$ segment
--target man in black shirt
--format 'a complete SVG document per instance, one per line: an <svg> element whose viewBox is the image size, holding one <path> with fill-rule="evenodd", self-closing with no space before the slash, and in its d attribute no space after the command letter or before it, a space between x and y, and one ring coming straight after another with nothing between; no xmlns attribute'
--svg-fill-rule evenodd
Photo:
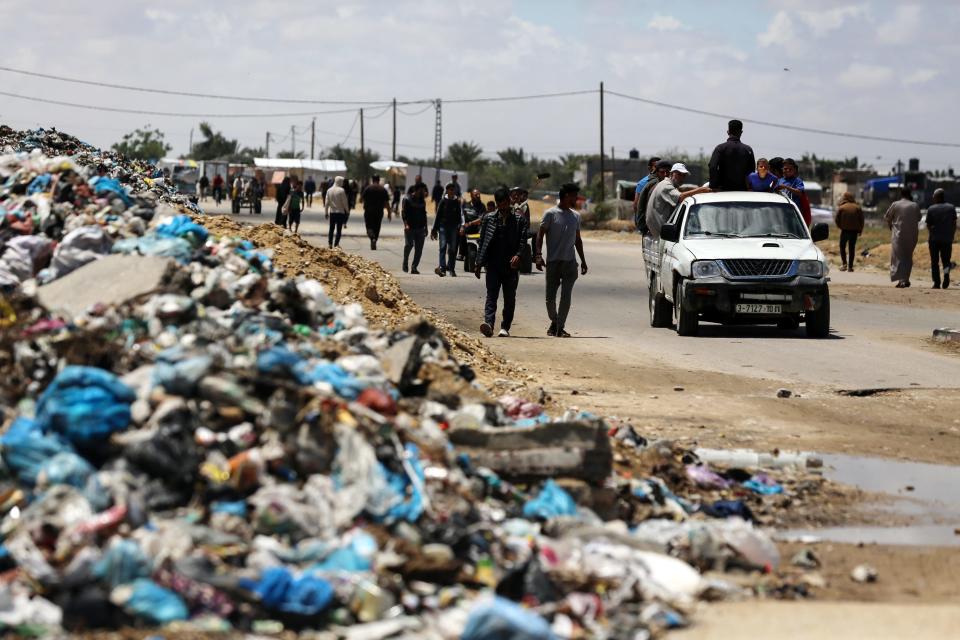
<svg viewBox="0 0 960 640"><path fill-rule="evenodd" d="M418 268L422 253L424 243L427 233L427 221L426 202L427 190L426 185L421 183L419 187L414 186L411 194L403 200L401 214L404 225L404 235L405 241L403 259L403 271L407 273L409 265L409 255L412 249L414 253L412 268L408 270L413 274L419 274Z"/></svg>
<svg viewBox="0 0 960 640"><path fill-rule="evenodd" d="M452 277L456 277L456 257L459 233L462 222L461 198L456 195L455 187L452 182L446 185L445 194L438 206L434 223L431 233L431 239L435 240L439 238L439 262L435 272L438 276L443 277L448 274Z"/></svg>
<svg viewBox="0 0 960 640"><path fill-rule="evenodd" d="M933 203L927 210L925 221L929 232L928 245L931 261L931 270L934 289L948 288L950 283L950 276L952 249L957 227L957 217L956 208L953 204L945 202L945 192L941 187L933 192ZM941 284L940 269L941 262L943 267L943 278Z"/></svg>
<svg viewBox="0 0 960 640"><path fill-rule="evenodd" d="M738 120L731 120L728 124L728 138L726 142L719 145L714 149L709 165L709 186L714 191L748 191L747 176L755 169L755 160L752 148L740 141L743 128L742 122Z"/></svg>
<svg viewBox="0 0 960 640"><path fill-rule="evenodd" d="M390 197L387 191L380 183L379 175L373 175L371 183L362 191L361 198L363 204L365 225L370 244L371 250L376 250L385 211L389 219L393 219L390 207Z"/></svg>
<svg viewBox="0 0 960 640"><path fill-rule="evenodd" d="M304 190L306 198L306 207L312 207L313 197L317 189L317 186L312 175L309 176L304 184Z"/></svg>
<svg viewBox="0 0 960 640"><path fill-rule="evenodd" d="M508 337L514 314L519 277L520 255L528 230L528 223L512 210L509 193L506 188L500 188L494 194L497 210L487 214L482 218L475 274L479 280L482 268L486 266L486 298L483 322L479 329L485 337L492 337L496 316L497 304L501 288L503 292L503 312L499 337Z"/></svg>
<svg viewBox="0 0 960 640"><path fill-rule="evenodd" d="M431 199L434 204L435 210L435 214L439 206L440 202L443 198L445 190L441 184L439 177L438 177L432 190L431 195Z"/></svg>

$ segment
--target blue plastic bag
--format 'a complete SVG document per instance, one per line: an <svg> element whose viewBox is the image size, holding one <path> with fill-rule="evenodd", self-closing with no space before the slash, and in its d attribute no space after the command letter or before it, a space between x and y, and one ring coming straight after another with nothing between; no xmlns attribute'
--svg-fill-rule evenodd
<svg viewBox="0 0 960 640"><path fill-rule="evenodd" d="M257 594L267 609L303 615L314 615L326 609L333 601L334 590L331 584L325 580L312 576L303 576L295 579L290 571L283 567L271 567L262 573L259 580L241 579L240 586Z"/></svg>
<svg viewBox="0 0 960 640"><path fill-rule="evenodd" d="M390 490L395 494L399 501L387 510L385 514L370 514L375 521L391 523L401 520L412 522L418 520L424 509L420 487L424 487L425 475L419 459L419 452L415 444L409 443L405 446L405 453L414 474L419 479L417 483L412 482L407 473L394 473L378 462L379 470L385 477ZM406 497L409 489L410 497Z"/></svg>
<svg viewBox="0 0 960 640"><path fill-rule="evenodd" d="M52 179L51 174L43 174L35 177L29 184L27 188L27 195L32 195L36 193L45 192L49 190Z"/></svg>
<svg viewBox="0 0 960 640"><path fill-rule="evenodd" d="M208 237L209 233L206 228L193 222L189 216L183 215L178 215L162 223L156 229L157 236L171 238L171 237L182 238L197 246L204 243Z"/></svg>
<svg viewBox="0 0 960 640"><path fill-rule="evenodd" d="M39 398L36 422L42 431L59 433L74 445L86 445L103 441L113 433L127 428L131 420L130 407L135 398L134 392L113 374L102 369L84 366L68 366L60 372Z"/></svg>
<svg viewBox="0 0 960 640"><path fill-rule="evenodd" d="M492 600L480 603L472 610L461 636L461 640L557 640L549 624L544 618L507 599L497 597Z"/></svg>
<svg viewBox="0 0 960 640"><path fill-rule="evenodd" d="M186 397L193 396L200 381L209 371L213 362L212 357L204 355L187 358L180 360L175 359L180 355L180 350L173 348L160 353L157 358L152 377L154 385L162 386L169 393Z"/></svg>
<svg viewBox="0 0 960 640"><path fill-rule="evenodd" d="M149 577L151 570L151 563L140 547L135 541L127 539L118 539L109 547L101 558L94 566L93 574L96 578L105 582L112 588L125 584L133 582L139 578Z"/></svg>
<svg viewBox="0 0 960 640"><path fill-rule="evenodd" d="M349 373L338 364L328 362L324 362L315 365L303 374L308 384L322 382L330 384L338 395L350 400L356 399L359 395L368 385L362 382Z"/></svg>
<svg viewBox="0 0 960 640"><path fill-rule="evenodd" d="M364 532L358 532L347 545L336 550L319 563L313 566L310 570L323 571L363 572L371 570L372 560L378 548L376 541L372 536Z"/></svg>
<svg viewBox="0 0 960 640"><path fill-rule="evenodd" d="M523 516L530 519L548 519L559 516L573 516L577 514L576 504L572 497L552 479L548 479L537 496L525 504L523 508Z"/></svg>
<svg viewBox="0 0 960 640"><path fill-rule="evenodd" d="M47 459L41 466L37 477L38 483L44 486L50 486L64 484L80 489L84 488L88 480L95 472L94 467L82 457L70 451L63 451Z"/></svg>
<svg viewBox="0 0 960 640"><path fill-rule="evenodd" d="M309 368L303 357L292 351L286 345L278 345L260 351L257 357L257 368L260 373L292 377L300 384L305 385L310 384Z"/></svg>
<svg viewBox="0 0 960 640"><path fill-rule="evenodd" d="M171 590L164 588L147 578L138 578L132 584L132 592L123 606L128 613L158 625L164 625L177 620L185 620L188 616L188 610L182 598Z"/></svg>
<svg viewBox="0 0 960 640"><path fill-rule="evenodd" d="M88 180L96 195L113 194L119 197L127 206L131 206L133 202L118 179L105 176L97 176Z"/></svg>
<svg viewBox="0 0 960 640"><path fill-rule="evenodd" d="M182 263L186 263L190 261L193 250L189 242L180 238L162 238L155 235L146 235L139 238L129 238L116 241L111 249L113 253L131 254L136 253L148 256L156 256L173 258Z"/></svg>
<svg viewBox="0 0 960 640"><path fill-rule="evenodd" d="M18 417L0 439L0 447L2 447L2 457L9 468L16 474L20 481L28 485L34 485L43 464L52 457L65 452L74 453L71 445L56 434L44 434L36 421L23 417Z"/></svg>

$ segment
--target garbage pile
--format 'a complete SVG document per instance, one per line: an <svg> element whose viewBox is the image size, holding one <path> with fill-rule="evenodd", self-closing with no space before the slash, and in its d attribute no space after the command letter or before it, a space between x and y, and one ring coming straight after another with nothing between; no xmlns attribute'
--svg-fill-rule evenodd
<svg viewBox="0 0 960 640"><path fill-rule="evenodd" d="M696 601L749 596L750 590L716 577L718 571L771 572L780 564L777 548L753 519L776 500L802 501L817 489L796 466L766 473L707 464L693 451L665 442L648 443L629 423L611 423L577 410L550 418L540 405L514 397L492 398L451 354L451 344L430 322L418 318L397 329L371 328L359 304L336 304L318 281L277 271L271 251L239 238L214 235L187 215L137 215L141 193L124 209L122 189L93 194L82 212L70 211L64 220L88 216L111 237L109 252L49 279L34 265L4 297L0 342L0 572L0 625L19 634L164 626L172 632L240 630L263 634L319 629L341 638L643 638L686 623ZM38 213L26 209L18 190L28 174L59 167L40 153L4 158L6 221L37 224ZM116 174L143 176L120 162ZM5 257L10 241L35 234L4 235Z"/></svg>
<svg viewBox="0 0 960 640"><path fill-rule="evenodd" d="M162 173L147 163L126 160L112 152L99 150L57 130L16 131L0 125L0 241L4 249L0 259L0 291L12 291L23 281L36 277L40 283L51 281L110 252L116 239L140 236L158 211L181 212L199 211L197 206L166 183Z"/></svg>

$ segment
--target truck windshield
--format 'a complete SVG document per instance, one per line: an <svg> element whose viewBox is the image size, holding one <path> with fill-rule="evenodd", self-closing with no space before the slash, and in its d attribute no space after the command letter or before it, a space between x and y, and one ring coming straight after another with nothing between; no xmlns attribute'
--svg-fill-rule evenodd
<svg viewBox="0 0 960 640"><path fill-rule="evenodd" d="M786 203L732 202L694 204L688 213L684 237L764 237L805 238L809 236L802 220L793 207Z"/></svg>

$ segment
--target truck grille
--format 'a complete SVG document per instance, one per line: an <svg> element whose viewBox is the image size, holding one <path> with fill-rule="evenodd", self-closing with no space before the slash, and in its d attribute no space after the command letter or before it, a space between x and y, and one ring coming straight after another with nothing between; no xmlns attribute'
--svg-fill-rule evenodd
<svg viewBox="0 0 960 640"><path fill-rule="evenodd" d="M792 260L754 259L732 259L721 261L724 268L731 277L737 278L760 277L780 277L785 276L789 273L792 264Z"/></svg>

